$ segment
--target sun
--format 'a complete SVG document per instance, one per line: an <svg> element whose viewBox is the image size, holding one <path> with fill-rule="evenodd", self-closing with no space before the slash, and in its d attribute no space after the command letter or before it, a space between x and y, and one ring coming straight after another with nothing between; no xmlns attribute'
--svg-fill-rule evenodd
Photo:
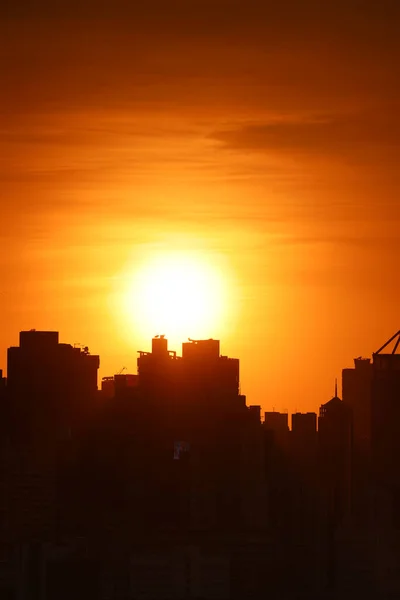
<svg viewBox="0 0 400 600"><path fill-rule="evenodd" d="M166 335L172 342L179 343L188 338L207 338L221 335L228 312L228 283L225 270L215 257L193 253L181 253L156 254L144 260L136 267L129 267L123 278L123 283L119 298L119 308L131 332L142 338L162 334Z"/></svg>

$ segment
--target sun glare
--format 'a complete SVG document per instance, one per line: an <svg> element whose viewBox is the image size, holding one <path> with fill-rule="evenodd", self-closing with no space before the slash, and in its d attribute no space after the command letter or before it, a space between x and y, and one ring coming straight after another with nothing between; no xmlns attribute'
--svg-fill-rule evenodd
<svg viewBox="0 0 400 600"><path fill-rule="evenodd" d="M165 334L173 343L180 343L189 337L198 338L217 337L223 329L223 322L228 312L228 283L222 269L212 259L202 255L178 254L171 253L152 257L124 275L123 289L120 296L120 309L130 324L131 333L147 338L157 334Z"/></svg>

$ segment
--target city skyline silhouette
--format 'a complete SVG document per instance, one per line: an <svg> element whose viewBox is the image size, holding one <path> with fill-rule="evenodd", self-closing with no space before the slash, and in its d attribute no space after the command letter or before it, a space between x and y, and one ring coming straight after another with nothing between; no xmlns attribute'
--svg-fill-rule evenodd
<svg viewBox="0 0 400 600"><path fill-rule="evenodd" d="M343 400L336 395L321 403L319 411L292 414L270 410L261 415L261 406L249 404L240 387L239 360L220 354L220 340L192 340L182 343L182 357L169 348L164 334L153 336L150 351L139 351L136 374L121 372L102 379L101 390L96 383L100 359L87 348L60 342L57 331L20 331L19 345L7 349L7 378L0 375L0 474L1 526L0 597L15 600L113 599L164 598L188 599L273 598L346 599L361 591L364 599L394 599L400 588L399 571L390 567L400 559L396 544L400 520L400 485L398 420L400 388L399 330L369 358L354 358L354 367L342 370Z"/></svg>
<svg viewBox="0 0 400 600"><path fill-rule="evenodd" d="M355 600L397 600L400 596L400 335L398 319L400 100L400 0L34 0L0 3L0 284L0 600Z"/></svg>
<svg viewBox="0 0 400 600"><path fill-rule="evenodd" d="M260 406L266 410L275 412L297 413L298 409L307 408L306 413L311 406L308 404L304 407L288 398L282 400L280 406L275 400L268 398L261 398ZM357 360L371 361L374 356L381 353L386 349L388 354L395 354L399 351L400 337L400 330L388 338L377 350L370 352L369 356L365 352L360 355ZM125 372L136 377L137 366L124 366L127 365L132 365L132 356L126 356L121 358L124 365L113 374L103 374L98 383L100 390L102 382L112 379L115 375L119 375ZM331 388L334 397L338 395L338 388L340 391L343 387L335 374L331 379ZM89 347L81 343L74 342L73 344L66 344L81 349L89 353ZM152 339L165 339L168 346L168 338L166 334L155 334ZM190 337L186 337L187 341L180 344L182 349L187 342L197 342ZM317 398L315 406L310 408L318 409L321 403ZM181 358L176 349L171 351L177 358ZM254 400L260 401L260 395L256 394ZM32 328L26 331L35 332L39 330ZM0 371L6 375L6 371L4 368ZM55 335L59 336L59 333L53 330ZM144 352L138 350L135 352L140 354ZM292 406L291 411L286 407ZM99 359L99 368L102 362ZM221 343L221 341L215 339L216 342ZM346 371L346 366L341 369ZM207 338L211 341L215 338ZM207 341L205 339L199 341Z"/></svg>

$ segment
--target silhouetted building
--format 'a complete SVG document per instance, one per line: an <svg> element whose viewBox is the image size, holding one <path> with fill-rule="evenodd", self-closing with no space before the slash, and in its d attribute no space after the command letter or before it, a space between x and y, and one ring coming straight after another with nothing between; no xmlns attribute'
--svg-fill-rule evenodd
<svg viewBox="0 0 400 600"><path fill-rule="evenodd" d="M271 434L275 444L284 451L288 451L289 441L289 436L288 413L282 413L273 411L271 412L264 412L264 429Z"/></svg>
<svg viewBox="0 0 400 600"><path fill-rule="evenodd" d="M380 519L389 519L390 526L400 528L400 471L398 461L400 454L400 437L399 433L400 413L400 355L394 354L382 354L374 353L373 358L372 404L372 462L374 482L379 492L385 499L379 510Z"/></svg>
<svg viewBox="0 0 400 600"><path fill-rule="evenodd" d="M292 428L293 438L298 439L300 445L302 439L306 445L311 441L316 439L317 425L317 417L316 413L311 412L305 413L301 413L297 412L297 413L292 414Z"/></svg>
<svg viewBox="0 0 400 600"><path fill-rule="evenodd" d="M330 509L333 513L335 518L339 520L349 511L350 505L351 483L352 449L352 415L350 410L336 394L330 401L320 406L320 414L318 420L318 438L320 467L325 488L329 494L328 499Z"/></svg>
<svg viewBox="0 0 400 600"><path fill-rule="evenodd" d="M219 394L220 404L225 397L231 403L225 407L229 410L233 410L233 398L240 398L239 385L239 360L220 355L220 345L219 340L190 340L182 345L182 358L183 376L185 380L185 384L192 387L196 386L198 390L213 390L213 395Z"/></svg>
<svg viewBox="0 0 400 600"><path fill-rule="evenodd" d="M249 411L252 419L254 419L254 422L258 424L261 424L261 406L257 405L250 405L249 407Z"/></svg>
<svg viewBox="0 0 400 600"><path fill-rule="evenodd" d="M6 387L6 381L7 381L5 377L3 377L3 372L0 368L0 398L2 397L1 394L3 394Z"/></svg>
<svg viewBox="0 0 400 600"><path fill-rule="evenodd" d="M118 399L131 397L136 388L137 388L139 379L137 374L124 374L120 373L113 376L102 377L101 389L102 395L104 399L109 399L114 398Z"/></svg>
<svg viewBox="0 0 400 600"><path fill-rule="evenodd" d="M351 503L352 429L352 418L351 411L336 394L329 402L320 406L320 414L318 420L318 447L319 471L321 490L321 498L324 516L322 522L326 535L325 541L323 536L323 546L326 553L326 585L328 589L333 590L337 589L337 533L346 516L350 513Z"/></svg>
<svg viewBox="0 0 400 600"><path fill-rule="evenodd" d="M208 362L211 359L218 360L220 357L220 341L212 339L204 340L193 340L189 339L189 341L182 344L182 358L187 359L193 359L197 362L204 360Z"/></svg>
<svg viewBox="0 0 400 600"><path fill-rule="evenodd" d="M58 333L29 331L20 333L20 346L8 350L8 379L0 376L0 596L21 600L82 597L98 600L126 600L130 598L265 598L321 598L326 587L338 597L353 597L359 590L366 599L400 594L400 579L394 567L400 560L400 477L396 462L400 449L397 427L400 420L400 357L395 354L400 338L391 354L383 353L387 343L370 360L355 359L355 368L343 370L343 402L337 395L321 406L318 421L315 413L293 413L289 430L288 413L267 412L261 424L261 406L248 406L240 391L239 360L221 356L219 340L190 340L182 345L182 357L169 350L165 336L152 338L151 352L139 352L137 374L120 373L103 379L101 392L96 389L99 358L82 349L59 343Z"/></svg>
<svg viewBox="0 0 400 600"><path fill-rule="evenodd" d="M371 438L372 416L372 392L373 366L369 358L354 358L354 368L342 370L342 387L343 403L351 409L353 426L352 473L352 518L360 523L368 522L372 508L371 503Z"/></svg>
<svg viewBox="0 0 400 600"><path fill-rule="evenodd" d="M292 414L292 428L290 438L291 456L296 466L304 472L310 474L315 472L317 449L317 417L316 413L298 413Z"/></svg>
<svg viewBox="0 0 400 600"><path fill-rule="evenodd" d="M71 498L80 494L79 479L70 476L75 454L82 439L96 413L98 356L91 356L86 348L82 349L58 343L58 332L42 332L33 330L20 333L20 346L8 348L7 402L9 406L9 433L5 448L4 475L6 483L5 501L6 539L28 554L17 567L35 571L36 558L40 553L40 544L50 543L66 531Z"/></svg>
<svg viewBox="0 0 400 600"><path fill-rule="evenodd" d="M20 346L8 348L7 381L7 392L11 402L15 425L24 427L23 435L30 435L35 431L40 435L44 433L64 436L70 430L80 425L84 419L88 418L93 410L97 392L97 374L99 366L99 357L89 354L88 348L81 349L68 344L58 343L58 332L48 332L32 330L20 332Z"/></svg>
<svg viewBox="0 0 400 600"><path fill-rule="evenodd" d="M107 493L97 509L102 511L105 520L110 520L110 510L106 508L107 496L110 503L115 503L117 493L121 503L119 513L125 516L133 535L164 530L179 532L225 530L261 526L258 514L262 509L265 498L263 487L264 479L263 449L260 423L246 405L246 398L239 394L239 360L219 355L219 340L196 340L183 344L182 357L168 350L168 342L163 336L152 339L152 352L139 352L137 376L129 388L127 375L103 380L103 389L111 400L105 406L104 418L92 446L99 448L94 452L103 457L99 479ZM117 394L118 378L125 380L121 390L132 395Z"/></svg>
<svg viewBox="0 0 400 600"><path fill-rule="evenodd" d="M371 394L372 388L373 366L370 359L361 357L354 359L354 369L343 369L342 374L342 392L343 402L351 408L353 416L353 437L355 446L363 452L369 452L371 440Z"/></svg>
<svg viewBox="0 0 400 600"><path fill-rule="evenodd" d="M301 588L304 597L313 596L317 590L318 578L319 536L320 512L318 488L317 451L317 413L298 413L292 414L292 428L290 434L290 461L289 465L290 485L290 496L292 504L291 512L293 516L291 522L291 532L288 545L288 551L291 555L291 572L296 583L293 587L293 595Z"/></svg>
<svg viewBox="0 0 400 600"><path fill-rule="evenodd" d="M289 442L288 413L266 412L263 427L263 433L265 464L265 475L267 490L268 525L273 532L275 542L280 549L287 545L292 523L291 497L292 491L292 481L290 465Z"/></svg>
<svg viewBox="0 0 400 600"><path fill-rule="evenodd" d="M109 399L114 398L115 394L115 385L114 376L106 376L102 378L101 385L101 390L102 394L105 399Z"/></svg>
<svg viewBox="0 0 400 600"><path fill-rule="evenodd" d="M7 393L7 379L3 375L2 369L0 371L0 427L0 443L4 436L9 434L9 405Z"/></svg>

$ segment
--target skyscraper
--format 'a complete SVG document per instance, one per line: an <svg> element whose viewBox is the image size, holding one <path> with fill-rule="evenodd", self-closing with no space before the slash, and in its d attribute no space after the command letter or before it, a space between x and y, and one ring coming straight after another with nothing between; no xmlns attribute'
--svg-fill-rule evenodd
<svg viewBox="0 0 400 600"><path fill-rule="evenodd" d="M371 441L371 399L373 370L373 366L369 358L359 358L354 359L354 369L347 368L342 370L342 397L345 404L350 407L352 411L354 424L353 428L354 444L358 451L364 454L369 452Z"/></svg>
<svg viewBox="0 0 400 600"><path fill-rule="evenodd" d="M335 521L339 522L350 509L351 491L352 440L352 416L351 411L337 395L337 392L333 398L321 406L318 421L318 448L321 479L327 498L327 505Z"/></svg>
<svg viewBox="0 0 400 600"><path fill-rule="evenodd" d="M93 409L97 391L97 375L100 357L90 354L87 347L82 348L59 342L59 332L40 331L32 330L20 332L20 346L8 348L7 381L7 390L16 427L25 426L31 432L33 422L38 426L42 434L44 430L55 435L65 435L66 431L78 427Z"/></svg>

